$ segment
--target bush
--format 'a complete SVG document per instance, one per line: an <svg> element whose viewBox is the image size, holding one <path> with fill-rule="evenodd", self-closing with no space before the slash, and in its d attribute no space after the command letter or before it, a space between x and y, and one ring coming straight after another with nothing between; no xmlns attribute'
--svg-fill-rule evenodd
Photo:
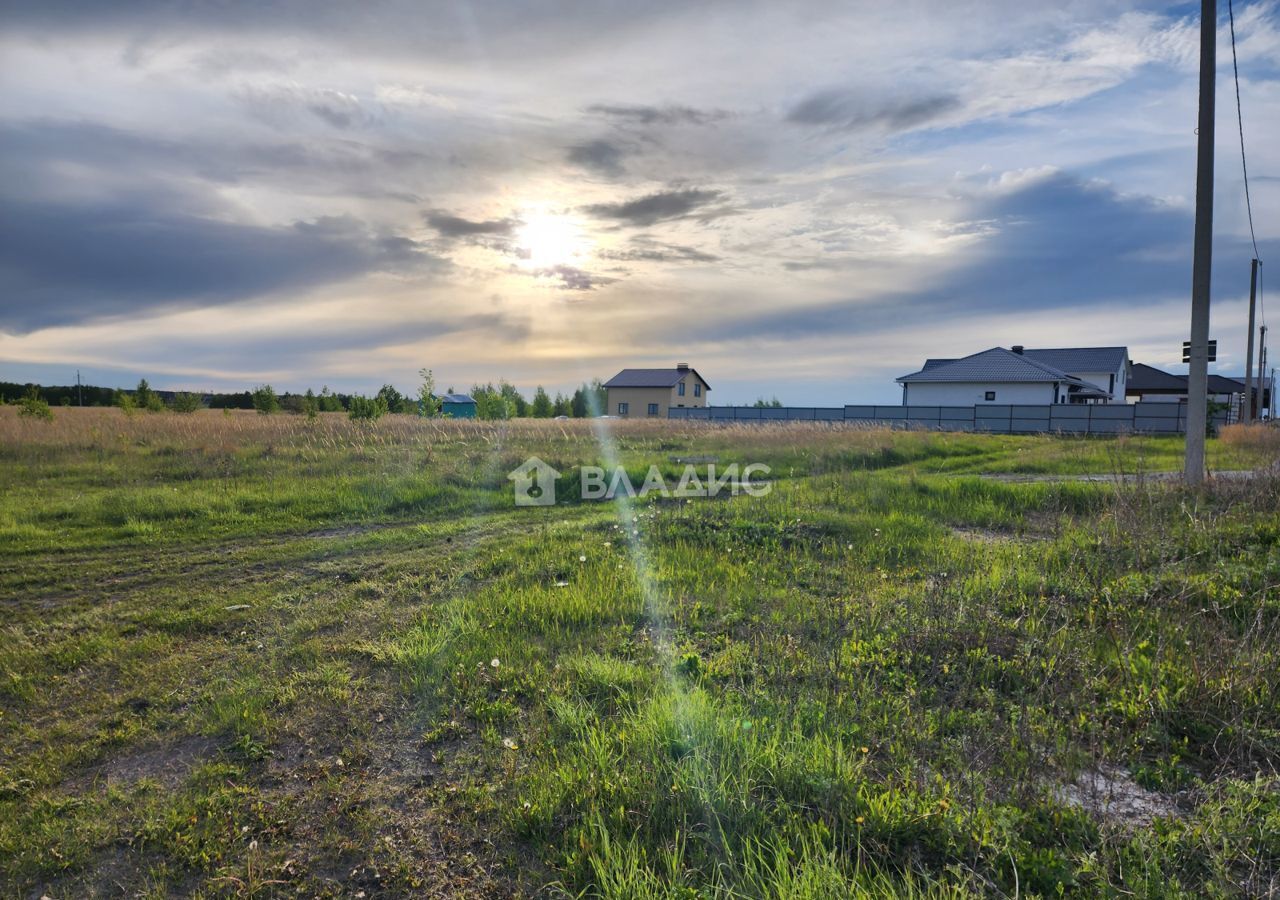
<svg viewBox="0 0 1280 900"><path fill-rule="evenodd" d="M271 385L267 384L256 387L252 393L253 406L259 414L266 415L279 411L280 407L278 396Z"/></svg>
<svg viewBox="0 0 1280 900"><path fill-rule="evenodd" d="M131 416L135 414L137 410L137 404L134 397L122 390L117 390L114 400L114 404L122 410L126 416Z"/></svg>
<svg viewBox="0 0 1280 900"><path fill-rule="evenodd" d="M26 396L19 401L20 408L19 412L20 416L48 421L53 419L53 415L49 405L41 396L39 386L31 385Z"/></svg>
<svg viewBox="0 0 1280 900"><path fill-rule="evenodd" d="M183 414L192 413L202 408L202 400L200 396L192 393L184 392L180 392L175 395L172 406L174 412Z"/></svg>
<svg viewBox="0 0 1280 900"><path fill-rule="evenodd" d="M377 420L389 411L388 404L385 398L381 396L370 398L359 395L353 395L350 399L348 414L351 420Z"/></svg>

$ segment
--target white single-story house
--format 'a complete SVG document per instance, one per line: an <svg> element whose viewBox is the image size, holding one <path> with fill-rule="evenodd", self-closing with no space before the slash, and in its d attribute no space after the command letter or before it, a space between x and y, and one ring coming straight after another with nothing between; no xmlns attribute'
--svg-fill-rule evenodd
<svg viewBox="0 0 1280 900"><path fill-rule="evenodd" d="M968 406L992 404L1110 403L1118 397L1123 401L1128 358L1126 348L1086 348L1033 351L1016 346L1011 349L997 347L957 359L928 359L921 370L895 379L903 386L903 404L914 406ZM1052 358L1094 376L1101 384L1048 362L1044 358Z"/></svg>

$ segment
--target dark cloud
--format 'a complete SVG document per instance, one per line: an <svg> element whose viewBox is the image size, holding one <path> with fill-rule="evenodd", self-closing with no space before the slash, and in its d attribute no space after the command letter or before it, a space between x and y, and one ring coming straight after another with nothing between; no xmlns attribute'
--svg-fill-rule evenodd
<svg viewBox="0 0 1280 900"><path fill-rule="evenodd" d="M610 176L620 175L623 170L622 161L625 155L624 151L614 143L604 140L595 140L569 147L567 158L570 163Z"/></svg>
<svg viewBox="0 0 1280 900"><path fill-rule="evenodd" d="M672 191L659 192L624 202L594 204L583 207L585 212L596 218L614 220L627 225L648 226L662 221L689 217L699 211L721 199L723 195L721 191L698 189L684 189Z"/></svg>
<svg viewBox="0 0 1280 900"><path fill-rule="evenodd" d="M198 138L175 139L82 121L31 120L0 124L0 170L9 175L5 187L8 193L39 197L57 193L67 182L64 163L73 163L79 181L117 184L123 179L135 181L144 192L155 194L159 185L180 186L187 195L180 206L190 213L193 201L202 213L216 206L216 194L210 191L200 198L200 180L219 183L251 183L262 179L278 189L321 196L354 196L420 203L414 194L404 191L405 180L439 162L419 151L391 149L346 138L302 141L240 142L218 133Z"/></svg>
<svg viewBox="0 0 1280 900"><path fill-rule="evenodd" d="M716 261L720 258L691 247L660 242L644 236L636 236L624 250L600 250L597 255L603 259L628 262L636 261L649 262L693 262L704 263Z"/></svg>
<svg viewBox="0 0 1280 900"><path fill-rule="evenodd" d="M960 102L954 95L940 94L892 102L870 98L863 93L834 89L820 91L810 95L790 110L786 119L798 124L824 127L839 130L856 130L868 128L880 128L892 132L908 130L925 124L958 107Z"/></svg>
<svg viewBox="0 0 1280 900"><path fill-rule="evenodd" d="M813 271L831 271L848 268L854 263L850 260L837 260L815 259L802 261L787 261L782 264L785 270L794 272Z"/></svg>
<svg viewBox="0 0 1280 900"><path fill-rule="evenodd" d="M378 271L429 271L446 265L407 237L377 233L350 217L327 217L280 228L241 224L120 201L101 205L60 204L17 201L5 203L6 213L0 220L0 328L12 332L173 307L232 302L284 290L301 290Z"/></svg>
<svg viewBox="0 0 1280 900"><path fill-rule="evenodd" d="M709 125L728 117L729 113L719 110L701 110L687 106L679 105L654 106L650 105L595 104L587 107L587 112L641 125Z"/></svg>
<svg viewBox="0 0 1280 900"><path fill-rule="evenodd" d="M516 218L507 218L495 220L471 220L440 210L432 210L424 213L424 220L444 238L461 238L510 237L521 223Z"/></svg>
<svg viewBox="0 0 1280 900"><path fill-rule="evenodd" d="M534 277L558 279L560 283L558 287L565 290L582 291L593 291L597 285L612 283L615 279L597 275L569 265L557 265L533 271Z"/></svg>

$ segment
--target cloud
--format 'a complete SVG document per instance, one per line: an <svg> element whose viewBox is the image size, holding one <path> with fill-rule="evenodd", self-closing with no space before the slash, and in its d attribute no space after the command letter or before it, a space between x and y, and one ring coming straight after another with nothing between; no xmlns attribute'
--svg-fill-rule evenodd
<svg viewBox="0 0 1280 900"><path fill-rule="evenodd" d="M586 112L644 126L659 125L691 125L702 126L709 125L729 117L730 113L719 110L703 110L681 105L667 105L663 106L620 104L594 104L588 107Z"/></svg>
<svg viewBox="0 0 1280 900"><path fill-rule="evenodd" d="M609 176L617 176L623 172L622 161L625 155L624 151L614 143L606 140L599 139L571 146L567 153L567 158L570 163Z"/></svg>
<svg viewBox="0 0 1280 900"><path fill-rule="evenodd" d="M0 228L0 329L20 332L46 326L129 314L136 315L159 308L226 303L286 290L296 290L376 272L426 272L442 269L445 263L405 236L375 232L352 217L324 217L282 226L249 225L118 201L107 204L8 202Z"/></svg>
<svg viewBox="0 0 1280 900"><path fill-rule="evenodd" d="M626 225L639 226L649 226L661 221L685 218L721 199L722 191L699 189L684 189L672 191L658 192L627 201L586 205L582 210L596 218L614 220Z"/></svg>
<svg viewBox="0 0 1280 900"><path fill-rule="evenodd" d="M424 220L443 237L452 239L461 238L510 237L521 223L516 218L508 218L492 220L471 220L440 210L432 210L424 213Z"/></svg>
<svg viewBox="0 0 1280 900"><path fill-rule="evenodd" d="M596 255L603 259L632 262L690 262L705 263L718 261L719 257L691 247L660 242L642 235L632 239L629 246L624 249L601 249Z"/></svg>
<svg viewBox="0 0 1280 900"><path fill-rule="evenodd" d="M837 130L854 130L877 128L892 132L904 131L924 125L959 107L960 99L951 94L937 94L891 102L881 99L870 99L865 93L835 89L828 89L813 93L792 108L787 115L788 121L802 125L819 126Z"/></svg>
<svg viewBox="0 0 1280 900"><path fill-rule="evenodd" d="M238 92L239 99L256 119L275 126L285 126L301 112L305 112L336 129L348 130L368 127L378 122L378 117L364 106L355 94L329 88L307 87L296 84L269 86L246 86Z"/></svg>
<svg viewBox="0 0 1280 900"><path fill-rule="evenodd" d="M592 274L576 267L562 264L535 270L532 274L539 278L552 278L559 279L560 283L558 287L564 290L581 291L593 291L597 285L612 283L615 279Z"/></svg>
<svg viewBox="0 0 1280 900"><path fill-rule="evenodd" d="M788 336L795 339L836 334L868 334L897 327L905 314L934 323L1027 315L1055 311L1072 320L1116 304L1139 305L1154 303L1189 291L1192 220L1189 211L1148 197L1124 195L1108 185L1057 170L994 179L974 188L972 218L993 224L986 237L966 252L960 265L921 265L915 274L916 286L871 297L803 305L725 324L726 337ZM821 262L783 264L790 270L820 268ZM924 355L946 355L951 350L937 346Z"/></svg>

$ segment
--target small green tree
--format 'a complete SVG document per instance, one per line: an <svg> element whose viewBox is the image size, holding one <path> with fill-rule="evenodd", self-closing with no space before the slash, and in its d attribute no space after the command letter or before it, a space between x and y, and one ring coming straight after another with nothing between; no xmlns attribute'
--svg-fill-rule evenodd
<svg viewBox="0 0 1280 900"><path fill-rule="evenodd" d="M425 417L435 417L440 415L442 407L441 401L435 394L435 382L432 370L428 368L419 369L421 381L418 391L418 414ZM452 389L448 392L452 394Z"/></svg>
<svg viewBox="0 0 1280 900"><path fill-rule="evenodd" d="M308 388L303 397L302 402L302 411L310 421L317 418L320 407L319 399L315 394L312 389Z"/></svg>
<svg viewBox="0 0 1280 900"><path fill-rule="evenodd" d="M266 415L279 411L280 405L278 397L273 387L269 383L255 388L252 393L253 406L259 414Z"/></svg>
<svg viewBox="0 0 1280 900"><path fill-rule="evenodd" d="M766 400L762 397L758 398L753 405L754 408L781 408L783 405L781 401L775 396L770 400Z"/></svg>
<svg viewBox="0 0 1280 900"><path fill-rule="evenodd" d="M568 417L572 414L569 398L562 393L558 392L555 398L553 409L553 415L557 417L563 416Z"/></svg>
<svg viewBox="0 0 1280 900"><path fill-rule="evenodd" d="M136 406L143 409L150 409L152 400L155 395L149 385L148 381L144 378L139 381L134 393L134 398Z"/></svg>
<svg viewBox="0 0 1280 900"><path fill-rule="evenodd" d="M393 386L385 383L376 395L384 400L387 407L387 412L398 413L410 411L406 404L406 398Z"/></svg>
<svg viewBox="0 0 1280 900"><path fill-rule="evenodd" d="M525 417L529 415L529 403L520 393L515 386L503 379L498 383L498 391L508 407L506 418Z"/></svg>
<svg viewBox="0 0 1280 900"><path fill-rule="evenodd" d="M531 415L536 418L547 418L551 417L553 409L553 404L550 397L545 389L539 384L536 389L533 401L530 410Z"/></svg>
<svg viewBox="0 0 1280 900"><path fill-rule="evenodd" d="M177 413L186 414L193 413L200 409L203 405L201 396L193 393L185 392L178 392L174 398L172 406L173 411Z"/></svg>
<svg viewBox="0 0 1280 900"><path fill-rule="evenodd" d="M326 412L341 412L345 410L340 397L336 394L331 392L327 385L322 388L319 398L320 410Z"/></svg>
<svg viewBox="0 0 1280 900"><path fill-rule="evenodd" d="M53 419L53 414L47 401L43 399L38 385L31 384L27 393L19 402L19 415L24 417L48 421Z"/></svg>
<svg viewBox="0 0 1280 900"><path fill-rule="evenodd" d="M511 418L512 408L499 390L490 383L485 385L474 385L471 391L471 396L476 402L476 418L487 420L495 420Z"/></svg>
<svg viewBox="0 0 1280 900"><path fill-rule="evenodd" d="M380 395L372 398L368 398L361 395L351 395L349 402L348 416L353 420L366 420L373 421L379 419L389 411L386 399Z"/></svg>
<svg viewBox="0 0 1280 900"><path fill-rule="evenodd" d="M137 404L134 396L122 390L116 390L114 400L114 405L120 408L126 416L131 416L135 414L137 410Z"/></svg>

